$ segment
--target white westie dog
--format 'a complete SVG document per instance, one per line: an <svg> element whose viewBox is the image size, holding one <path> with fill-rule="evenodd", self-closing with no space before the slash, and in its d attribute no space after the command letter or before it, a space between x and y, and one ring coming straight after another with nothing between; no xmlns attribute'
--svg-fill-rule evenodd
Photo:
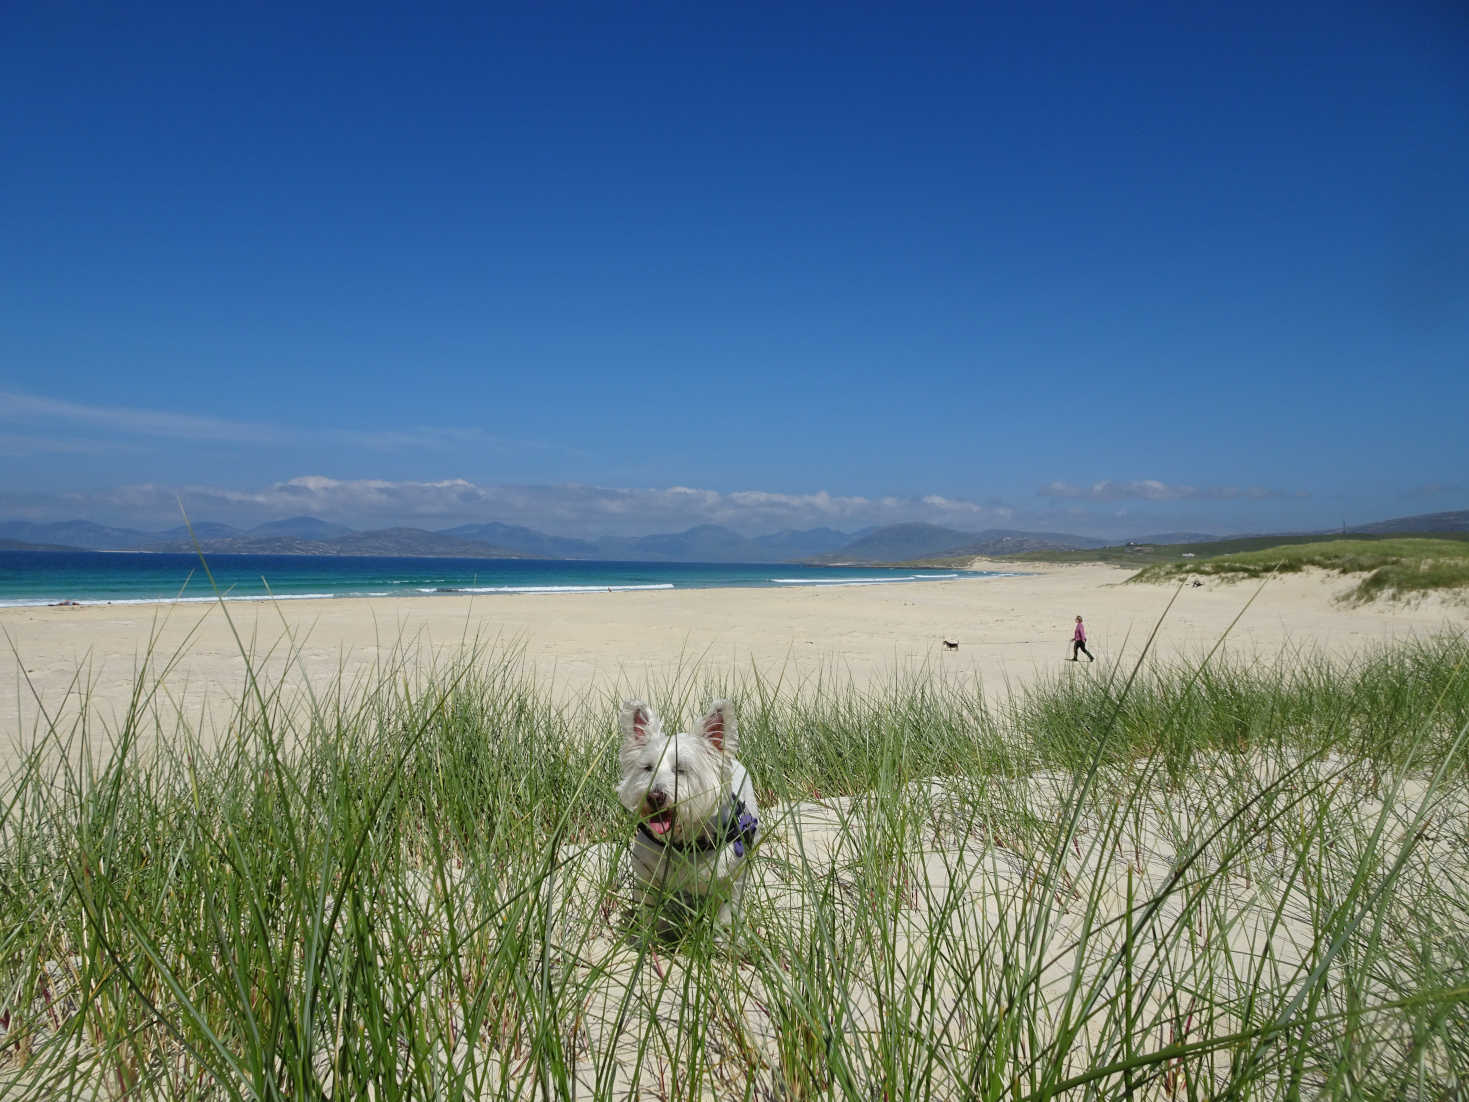
<svg viewBox="0 0 1469 1102"><path fill-rule="evenodd" d="M739 739L734 711L726 700L716 701L690 731L667 735L656 712L643 701L625 701L619 715L621 732L619 801L639 819L629 854L633 879L642 904L655 909L663 920L686 919L701 911L714 911L720 932L727 933L738 916L748 862L760 832L754 788L744 767L734 758Z"/></svg>

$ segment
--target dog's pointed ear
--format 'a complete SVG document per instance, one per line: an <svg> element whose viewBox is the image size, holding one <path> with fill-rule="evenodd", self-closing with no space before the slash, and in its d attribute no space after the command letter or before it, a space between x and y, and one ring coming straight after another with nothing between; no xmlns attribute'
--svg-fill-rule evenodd
<svg viewBox="0 0 1469 1102"><path fill-rule="evenodd" d="M619 725L625 742L640 744L646 741L647 737L660 729L660 722L656 713L650 706L640 700L624 701L619 714Z"/></svg>
<svg viewBox="0 0 1469 1102"><path fill-rule="evenodd" d="M731 755L735 752L738 742L737 724L733 707L727 700L720 699L711 704L709 710L697 724L696 733L703 737L722 753Z"/></svg>

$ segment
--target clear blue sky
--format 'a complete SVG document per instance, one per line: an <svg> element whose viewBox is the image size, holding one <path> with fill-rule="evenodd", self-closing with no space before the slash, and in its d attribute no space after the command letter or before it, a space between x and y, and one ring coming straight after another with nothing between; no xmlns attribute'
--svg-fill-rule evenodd
<svg viewBox="0 0 1469 1102"><path fill-rule="evenodd" d="M386 522L385 501L419 501L412 523L536 519L537 501L564 501L568 485L640 492L690 486L689 524L777 494L786 513L749 522L849 527L890 518L1112 534L1304 527L1469 506L1469 16L1460 4L635 4L242 6L59 3L7 8L0 66L0 517L151 522L179 490L212 520L310 510L358 524ZM593 523L638 528L636 494ZM665 530L684 515L673 507L647 521ZM294 497L279 484L319 477Z"/></svg>

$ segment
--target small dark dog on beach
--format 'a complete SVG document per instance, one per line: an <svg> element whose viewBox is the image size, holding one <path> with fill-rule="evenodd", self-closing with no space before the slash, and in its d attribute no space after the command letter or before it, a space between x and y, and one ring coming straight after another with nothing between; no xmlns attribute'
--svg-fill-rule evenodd
<svg viewBox="0 0 1469 1102"><path fill-rule="evenodd" d="M956 641L951 641L946 639L942 641L943 647L947 649L955 650L959 649L959 643Z"/></svg>

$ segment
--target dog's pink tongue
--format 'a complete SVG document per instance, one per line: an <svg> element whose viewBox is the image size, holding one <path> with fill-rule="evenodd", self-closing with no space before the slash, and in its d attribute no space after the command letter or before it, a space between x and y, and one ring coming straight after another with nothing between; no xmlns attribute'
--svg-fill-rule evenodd
<svg viewBox="0 0 1469 1102"><path fill-rule="evenodd" d="M653 817L648 820L649 827L652 832L659 835L665 834L672 828L672 817L665 813Z"/></svg>

